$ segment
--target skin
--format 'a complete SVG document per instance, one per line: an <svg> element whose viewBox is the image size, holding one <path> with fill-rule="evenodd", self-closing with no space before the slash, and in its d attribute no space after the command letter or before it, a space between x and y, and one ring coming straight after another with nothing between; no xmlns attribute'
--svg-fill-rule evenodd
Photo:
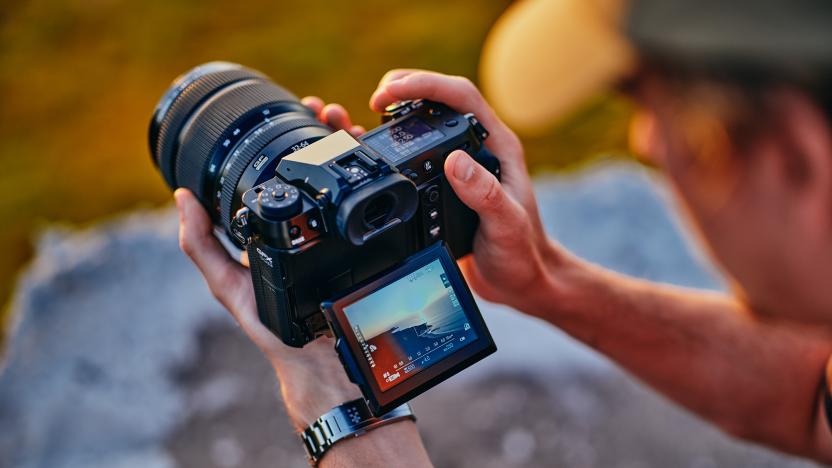
<svg viewBox="0 0 832 468"><path fill-rule="evenodd" d="M699 161L678 117L685 110L675 91L659 76L644 73L632 94L642 110L633 125L632 138L636 151L651 158L668 177L693 225L734 287L732 295L700 292L647 282L611 272L577 258L544 234L519 139L496 115L468 79L417 70L394 70L385 75L369 103L376 112L398 100L421 98L442 102L461 112L474 112L489 131L488 148L501 159L503 175L502 184L460 150L446 159L445 171L454 190L482 218L471 255L460 262L467 280L480 297L509 305L553 324L607 356L658 391L732 435L826 462L832 461L832 438L821 413L819 386L832 348L828 327L832 290L824 284L832 275L832 143L829 122L805 94L793 89L772 89L760 120L771 126L742 145L735 142L727 125L718 119L712 121L718 145L709 149L724 161L717 170ZM286 347L258 322L248 270L230 258L214 238L208 217L189 191L179 189L175 195L181 216L180 245L201 269L211 289L274 366L291 420L297 429L305 426L331 407L359 395L343 374L329 339L323 338L300 350ZM392 466L391 447L396 447L395 465L427 466L431 465L413 422L393 424L337 445L323 458L321 466ZM343 107L310 97L303 100L327 125L359 135L364 129L353 125ZM809 176L796 179L792 167L796 160Z"/></svg>

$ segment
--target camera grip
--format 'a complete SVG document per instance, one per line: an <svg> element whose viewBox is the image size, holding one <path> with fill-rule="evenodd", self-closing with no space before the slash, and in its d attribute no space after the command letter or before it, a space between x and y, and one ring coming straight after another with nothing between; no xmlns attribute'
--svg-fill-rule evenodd
<svg viewBox="0 0 832 468"><path fill-rule="evenodd" d="M290 297L291 291L286 288L284 277L281 270L279 260L268 247L257 242L250 242L246 248L249 260L253 286L259 318L263 324L287 345L295 347L302 347L308 340L302 330L299 329L293 316Z"/></svg>

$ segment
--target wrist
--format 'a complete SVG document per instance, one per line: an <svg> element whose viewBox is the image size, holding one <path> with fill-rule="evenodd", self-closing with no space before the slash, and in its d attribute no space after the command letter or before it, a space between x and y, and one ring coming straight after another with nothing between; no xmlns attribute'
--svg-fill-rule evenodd
<svg viewBox="0 0 832 468"><path fill-rule="evenodd" d="M325 413L337 406L360 397L360 393L355 386L351 388L338 386L320 385L307 385L306 382L299 384L279 375L281 395L289 418L295 430L300 432Z"/></svg>
<svg viewBox="0 0 832 468"><path fill-rule="evenodd" d="M337 359L313 359L300 358L288 360L273 359L272 363L280 385L281 396L292 424L296 431L301 431L326 412L343 403L361 397L360 392L356 385L349 381L344 370ZM315 353L314 349L304 349L303 358ZM306 347L313 347L317 343L311 343Z"/></svg>
<svg viewBox="0 0 832 468"><path fill-rule="evenodd" d="M411 420L402 420L380 427L358 437L343 440L334 445L324 456L319 465L323 467L332 466L340 466L387 467L391 466L402 467L419 467L432 466L424 447L415 422Z"/></svg>
<svg viewBox="0 0 832 468"><path fill-rule="evenodd" d="M407 405L402 405L380 416L374 416L362 398L340 405L323 415L309 427L300 434L311 462L317 463L335 447L349 440L361 437L365 437L386 426L399 422L415 420L411 408ZM369 438L362 446L372 445L377 438Z"/></svg>
<svg viewBox="0 0 832 468"><path fill-rule="evenodd" d="M272 363L279 381L282 398L293 427L300 433L333 408L360 397L359 389L348 380L337 360L318 360L313 362L275 359ZM431 466L428 459L414 422L405 418L373 429L360 436L340 440L328 450L318 466L402 466L400 457L405 456L407 466Z"/></svg>
<svg viewBox="0 0 832 468"><path fill-rule="evenodd" d="M554 241L547 239L539 249L538 279L528 289L525 293L520 295L521 305L514 307L531 315L548 320L559 315L563 315L580 308L587 296L587 292L592 290L599 274L598 268L591 264L571 254Z"/></svg>

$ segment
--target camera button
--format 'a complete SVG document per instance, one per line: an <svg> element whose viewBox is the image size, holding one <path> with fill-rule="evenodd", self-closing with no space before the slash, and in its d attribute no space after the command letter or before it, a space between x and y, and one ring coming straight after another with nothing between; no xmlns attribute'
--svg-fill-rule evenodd
<svg viewBox="0 0 832 468"><path fill-rule="evenodd" d="M428 188L426 192L425 196L428 202L432 203L436 203L440 198L439 187L435 185Z"/></svg>
<svg viewBox="0 0 832 468"><path fill-rule="evenodd" d="M458 123L459 122L455 119L450 119L446 121L445 122L445 126L450 127L455 127Z"/></svg>
<svg viewBox="0 0 832 468"><path fill-rule="evenodd" d="M409 105L411 101L409 100L405 100L403 101L399 101L392 103L386 107L385 107L384 111L389 113L393 113Z"/></svg>
<svg viewBox="0 0 832 468"><path fill-rule="evenodd" d="M430 227L428 232L430 235L432 239L438 239L441 233L441 229L439 225L435 225L431 227Z"/></svg>
<svg viewBox="0 0 832 468"><path fill-rule="evenodd" d="M280 201L286 198L287 198L288 194L286 191L278 190L276 190L271 193L272 198L277 201Z"/></svg>

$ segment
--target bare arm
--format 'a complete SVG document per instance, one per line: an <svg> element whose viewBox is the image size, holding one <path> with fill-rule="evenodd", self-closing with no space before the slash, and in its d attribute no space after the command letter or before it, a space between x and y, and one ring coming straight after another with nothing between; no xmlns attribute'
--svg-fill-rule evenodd
<svg viewBox="0 0 832 468"><path fill-rule="evenodd" d="M663 394L735 436L763 443L785 451L826 461L832 460L830 433L822 416L819 395L821 379L832 348L832 343L818 334L782 324L771 323L758 318L739 301L723 295L660 285L623 276L574 260L569 260L547 270L544 290L523 308L555 325L609 357Z"/></svg>

